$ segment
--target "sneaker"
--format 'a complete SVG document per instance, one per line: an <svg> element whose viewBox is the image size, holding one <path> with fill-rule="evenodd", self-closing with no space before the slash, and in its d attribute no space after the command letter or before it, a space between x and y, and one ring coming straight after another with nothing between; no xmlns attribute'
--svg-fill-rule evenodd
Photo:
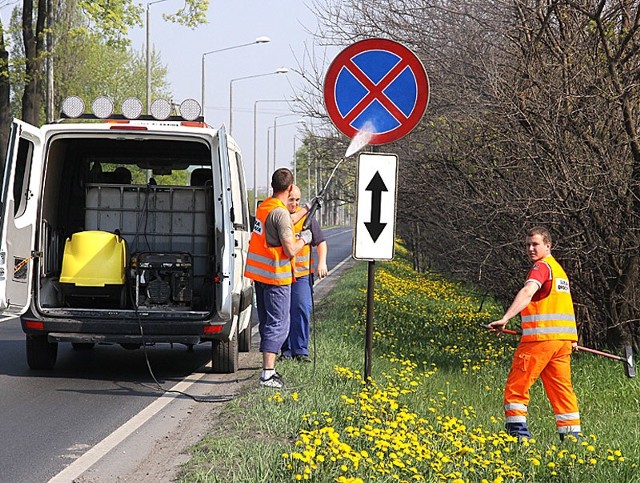
<svg viewBox="0 0 640 483"><path fill-rule="evenodd" d="M311 358L308 355L304 354L300 354L293 356L293 358L296 362L303 362L308 363L312 362Z"/></svg>
<svg viewBox="0 0 640 483"><path fill-rule="evenodd" d="M280 354L277 359L277 361L281 362L282 361L288 361L292 360L292 355Z"/></svg>
<svg viewBox="0 0 640 483"><path fill-rule="evenodd" d="M260 385L264 387L280 388L284 388L285 384L283 379L281 375L280 376L277 372L270 377L266 379L260 378Z"/></svg>

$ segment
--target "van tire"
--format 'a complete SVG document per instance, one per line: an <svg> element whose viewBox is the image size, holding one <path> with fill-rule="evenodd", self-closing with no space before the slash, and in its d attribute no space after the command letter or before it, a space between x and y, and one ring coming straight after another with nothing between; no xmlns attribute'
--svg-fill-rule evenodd
<svg viewBox="0 0 640 483"><path fill-rule="evenodd" d="M58 349L58 342L49 343L47 335L26 335L26 349L28 366L33 370L49 370L53 368L56 362Z"/></svg>
<svg viewBox="0 0 640 483"><path fill-rule="evenodd" d="M211 356L212 360L212 373L227 374L238 372L239 366L238 329L236 324L235 334L230 341L212 340L212 352Z"/></svg>

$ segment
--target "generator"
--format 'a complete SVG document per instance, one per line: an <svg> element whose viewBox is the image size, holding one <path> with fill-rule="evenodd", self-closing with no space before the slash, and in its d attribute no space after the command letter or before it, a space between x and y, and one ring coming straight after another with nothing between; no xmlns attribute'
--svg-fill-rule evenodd
<svg viewBox="0 0 640 483"><path fill-rule="evenodd" d="M175 253L141 252L133 255L130 260L130 269L131 285L133 289L133 302L136 308L158 308L191 309L193 297L193 266L191 253Z"/></svg>

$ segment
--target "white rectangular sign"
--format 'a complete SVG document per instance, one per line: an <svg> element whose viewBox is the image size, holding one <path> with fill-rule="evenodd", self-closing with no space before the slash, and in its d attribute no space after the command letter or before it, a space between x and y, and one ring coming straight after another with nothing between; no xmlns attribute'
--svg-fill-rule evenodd
<svg viewBox="0 0 640 483"><path fill-rule="evenodd" d="M391 154L369 153L361 153L358 159L356 213L356 222L353 239L353 257L357 259L370 260L391 260L394 254L397 180L398 159L397 155Z"/></svg>

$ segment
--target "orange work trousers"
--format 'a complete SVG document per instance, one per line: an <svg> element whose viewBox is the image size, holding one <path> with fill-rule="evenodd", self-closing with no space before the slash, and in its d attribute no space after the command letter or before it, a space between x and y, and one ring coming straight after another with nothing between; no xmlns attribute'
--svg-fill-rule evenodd
<svg viewBox="0 0 640 483"><path fill-rule="evenodd" d="M572 350L572 342L562 340L546 340L531 342L521 342L515 352L510 372L507 379L504 397L504 405L507 427L513 425L526 427L527 409L530 398L529 390L539 376L542 380L545 391L555 413L556 425L561 436L570 433L580 433L580 419L577 398L572 387L570 361Z"/></svg>

